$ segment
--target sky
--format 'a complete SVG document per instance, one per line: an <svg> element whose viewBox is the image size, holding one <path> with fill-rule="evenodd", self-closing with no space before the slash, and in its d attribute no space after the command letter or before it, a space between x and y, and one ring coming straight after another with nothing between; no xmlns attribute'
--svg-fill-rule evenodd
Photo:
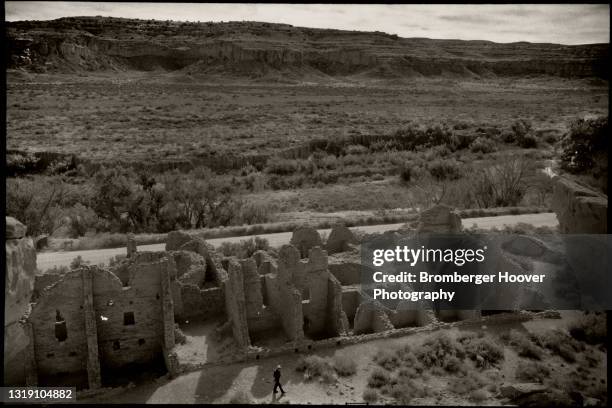
<svg viewBox="0 0 612 408"><path fill-rule="evenodd" d="M486 40L505 43L520 41L572 44L609 43L610 11L608 4L552 4L530 5L501 4L495 5L389 4L245 4L165 3L73 2L18 2L6 1L5 6L6 21L29 20L47 20L71 16L106 16L132 18L189 21L258 21L291 24L295 26L367 31L381 31L403 37L423 37L440 39Z"/></svg>

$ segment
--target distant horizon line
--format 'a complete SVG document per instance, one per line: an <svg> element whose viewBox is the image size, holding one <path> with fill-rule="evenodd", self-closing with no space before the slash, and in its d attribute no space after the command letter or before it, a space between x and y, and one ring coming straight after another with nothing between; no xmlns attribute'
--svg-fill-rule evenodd
<svg viewBox="0 0 612 408"><path fill-rule="evenodd" d="M210 23L214 24L247 23L272 24L276 25L318 30L325 30L345 32L368 33L382 33L391 36L396 36L403 39L419 39L439 41L486 42L496 44L521 44L519 43L546 45L560 45L569 47L595 45L609 45L611 41L602 42L574 44L545 42L535 42L523 40L519 41L503 42L480 39L440 38L426 37L405 37L378 30L371 31L361 30L351 30L334 28L316 27L300 26L284 23L256 20L241 20L215 21L211 20L205 21L200 20L196 21L189 20L155 19L124 17L93 15L84 15L80 16L67 16L47 19L25 20L5 20L5 23L42 22L56 21L64 19L70 19L89 18L127 20L165 22L181 23L204 24Z"/></svg>

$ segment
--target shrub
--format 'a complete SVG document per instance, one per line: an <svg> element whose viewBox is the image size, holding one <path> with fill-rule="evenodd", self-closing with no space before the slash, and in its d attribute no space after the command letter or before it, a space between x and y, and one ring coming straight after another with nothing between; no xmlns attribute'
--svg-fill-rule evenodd
<svg viewBox="0 0 612 408"><path fill-rule="evenodd" d="M458 133L453 136L450 143L450 147L454 150L459 150L467 148L473 143L476 138L475 134L467 133Z"/></svg>
<svg viewBox="0 0 612 408"><path fill-rule="evenodd" d="M470 148L471 151L477 153L477 152L486 153L490 153L496 151L495 141L484 137L479 137L471 143Z"/></svg>
<svg viewBox="0 0 612 408"><path fill-rule="evenodd" d="M533 148L537 147L538 141L537 143L537 138L532 134L527 134L522 137L517 139L517 142L520 147L525 148Z"/></svg>
<svg viewBox="0 0 612 408"><path fill-rule="evenodd" d="M79 203L77 203L72 208L68 209L67 213L70 214L67 218L69 219L69 233L70 237L75 238L85 235L89 230L94 229L99 225L101 221L94 210Z"/></svg>
<svg viewBox="0 0 612 408"><path fill-rule="evenodd" d="M63 208L68 205L69 193L69 186L61 179L57 177L42 177L33 179L19 178L7 178L5 203L6 215L12 216L24 224L27 228L27 236L33 236L44 234L51 235L63 225L65 221Z"/></svg>
<svg viewBox="0 0 612 408"><path fill-rule="evenodd" d="M486 380L480 375L473 372L469 374L461 377L456 377L452 378L449 382L449 389L453 392L460 395L464 395L473 392L473 391L482 388L486 384Z"/></svg>
<svg viewBox="0 0 612 408"><path fill-rule="evenodd" d="M486 390L482 389L478 389L473 391L470 393L469 399L475 402L482 402L488 399L489 395Z"/></svg>
<svg viewBox="0 0 612 408"><path fill-rule="evenodd" d="M518 355L524 357L539 360L542 358L543 350L532 342L531 340L526 334L515 329L511 329L510 332L501 337L517 351Z"/></svg>
<svg viewBox="0 0 612 408"><path fill-rule="evenodd" d="M400 362L395 350L384 349L386 350L381 350L376 354L374 358L374 362L380 366L388 370L392 370L398 367Z"/></svg>
<svg viewBox="0 0 612 408"><path fill-rule="evenodd" d="M565 333L558 330L549 330L543 335L538 337L538 341L541 346L545 347L561 357L567 362L572 363L576 361L576 352L584 350L584 345L575 339Z"/></svg>
<svg viewBox="0 0 612 408"><path fill-rule="evenodd" d="M268 164L265 170L268 173L280 175L289 175L294 173L298 171L299 167L298 162L294 160L287 159L283 159L277 158L279 159L273 159L269 160Z"/></svg>
<svg viewBox="0 0 612 408"><path fill-rule="evenodd" d="M365 146L361 145L350 145L346 147L345 152L346 155L361 155L367 153L368 149Z"/></svg>
<svg viewBox="0 0 612 408"><path fill-rule="evenodd" d="M561 140L561 148L562 152L560 157L561 165L563 169L572 173L583 173L589 171L594 172L594 175L599 176L607 175L608 129L608 117L602 117L595 119L581 119L573 121L570 125L570 130Z"/></svg>
<svg viewBox="0 0 612 408"><path fill-rule="evenodd" d="M502 347L494 342L491 338L479 338L475 336L467 336L460 340L459 340L464 346L468 357L475 362L476 366L480 368L488 368L497 364L504 359L504 353Z"/></svg>
<svg viewBox="0 0 612 408"><path fill-rule="evenodd" d="M271 221L273 216L276 212L275 206L269 203L246 201L238 202L238 208L230 221L230 223L234 225L255 224L266 223Z"/></svg>
<svg viewBox="0 0 612 408"><path fill-rule="evenodd" d="M336 381L336 376L334 368L326 359L315 355L304 357L298 361L295 371L304 372L304 376L308 379L312 379L319 378L325 382L331 383Z"/></svg>
<svg viewBox="0 0 612 408"><path fill-rule="evenodd" d="M368 386L375 388L379 388L383 386L392 382L392 378L388 371L381 368L375 368L370 377L368 381Z"/></svg>
<svg viewBox="0 0 612 408"><path fill-rule="evenodd" d="M378 399L378 393L375 389L367 388L363 393L362 397L365 402L369 403L373 403L377 401Z"/></svg>
<svg viewBox="0 0 612 408"><path fill-rule="evenodd" d="M549 368L543 364L538 362L529 362L529 363L520 360L516 372L516 378L522 381L534 382L538 382L542 383L544 379L548 378L550 374Z"/></svg>
<svg viewBox="0 0 612 408"><path fill-rule="evenodd" d="M79 255L71 261L70 265L70 269L72 270L80 268L82 266L88 265L91 262L83 260L83 258Z"/></svg>
<svg viewBox="0 0 612 408"><path fill-rule="evenodd" d="M455 356L451 356L446 359L446 360L443 367L448 373L455 374L460 373L464 373L468 370L464 363Z"/></svg>
<svg viewBox="0 0 612 408"><path fill-rule="evenodd" d="M527 169L526 163L522 160L507 160L501 159L502 163L485 169L478 175L474 179L472 190L473 199L480 208L517 206L521 202L527 190L527 186L525 180L525 176Z"/></svg>
<svg viewBox="0 0 612 408"><path fill-rule="evenodd" d="M516 141L516 136L514 132L506 130L507 131L503 131L501 135L501 139L504 143L509 144L515 143Z"/></svg>
<svg viewBox="0 0 612 408"><path fill-rule="evenodd" d="M402 405L406 405L410 403L414 398L423 398L428 396L429 392L429 388L418 384L413 380L408 379L396 384L394 384L389 386L384 389L385 393L389 395L396 400L396 402Z"/></svg>
<svg viewBox="0 0 612 408"><path fill-rule="evenodd" d="M240 259L250 258L257 250L267 250L270 248L269 243L265 238L258 237L252 238L252 237L247 240L242 240L238 243L230 242L224 242L220 245L219 250L224 256L234 256Z"/></svg>
<svg viewBox="0 0 612 408"><path fill-rule="evenodd" d="M455 160L435 160L428 165L428 169L430 173L435 179L439 181L450 180L455 180L461 178L461 167L459 163Z"/></svg>
<svg viewBox="0 0 612 408"><path fill-rule="evenodd" d="M572 337L577 340L592 344L606 343L607 335L607 326L606 315L601 312L584 314L582 317L572 322L569 328L569 332Z"/></svg>
<svg viewBox="0 0 612 408"><path fill-rule="evenodd" d="M529 121L522 119L517 121L511 125L512 132L513 132L517 141L524 137L526 135L532 130L532 126L531 122L527 122Z"/></svg>
<svg viewBox="0 0 612 408"><path fill-rule="evenodd" d="M336 355L333 360L333 365L338 375L345 377L351 376L355 374L357 370L356 362L348 356L344 355Z"/></svg>
<svg viewBox="0 0 612 408"><path fill-rule="evenodd" d="M417 359L426 367L454 368L456 361L451 357L455 357L462 361L465 357L465 352L461 344L453 340L445 333L436 333L423 342L423 344L416 353Z"/></svg>

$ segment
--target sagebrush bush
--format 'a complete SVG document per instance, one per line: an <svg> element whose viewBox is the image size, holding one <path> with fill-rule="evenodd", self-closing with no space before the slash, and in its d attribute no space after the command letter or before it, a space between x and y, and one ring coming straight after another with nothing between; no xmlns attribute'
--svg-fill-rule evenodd
<svg viewBox="0 0 612 408"><path fill-rule="evenodd" d="M334 367L326 359L312 354L311 356L301 357L296 366L296 371L303 372L305 377L308 379L312 379L319 378L325 382L332 383L336 381L336 375Z"/></svg>
<svg viewBox="0 0 612 408"><path fill-rule="evenodd" d="M470 148L471 151L476 153L480 152L481 153L489 153L493 152L497 150L495 142L493 140L483 137L479 137L471 143Z"/></svg>
<svg viewBox="0 0 612 408"><path fill-rule="evenodd" d="M363 393L362 397L365 402L369 403L373 403L377 401L378 399L378 393L375 389L367 388Z"/></svg>
<svg viewBox="0 0 612 408"><path fill-rule="evenodd" d="M561 147L562 151L560 160L562 169L576 174L589 172L598 177L607 176L608 133L608 116L595 119L580 119L573 121L570 125L570 130L561 140Z"/></svg>
<svg viewBox="0 0 612 408"><path fill-rule="evenodd" d="M346 355L336 355L333 360L333 364L334 368L339 376L346 377L351 376L355 374L357 370L357 365L353 359Z"/></svg>
<svg viewBox="0 0 612 408"><path fill-rule="evenodd" d="M429 387L417 384L413 379L406 379L394 384L383 388L382 391L395 399L396 402L402 405L410 404L414 398L426 398L429 394Z"/></svg>
<svg viewBox="0 0 612 408"><path fill-rule="evenodd" d="M400 360L395 350L391 349L385 349L383 350L379 350L374 357L374 362L380 366L388 370L393 370L399 366Z"/></svg>
<svg viewBox="0 0 612 408"><path fill-rule="evenodd" d="M267 239L259 237L252 237L246 240L242 240L238 243L224 241L219 247L219 251L225 256L234 256L240 259L250 258L257 250L269 250L270 247Z"/></svg>
<svg viewBox="0 0 612 408"><path fill-rule="evenodd" d="M525 148L533 148L537 147L538 143L536 136L530 133L527 134L519 138L517 138L517 143L520 147Z"/></svg>
<svg viewBox="0 0 612 408"><path fill-rule="evenodd" d="M512 131L514 134L517 141L521 138L528 134L532 129L533 128L532 123L526 120L522 119L515 121L511 126Z"/></svg>
<svg viewBox="0 0 612 408"><path fill-rule="evenodd" d="M447 369L447 368L454 369L457 364L455 358L462 360L465 358L465 352L462 345L445 333L435 333L423 342L422 346L415 352L417 358L425 367L437 367Z"/></svg>
<svg viewBox="0 0 612 408"><path fill-rule="evenodd" d="M567 334L558 330L549 330L543 335L538 337L538 341L541 346L545 347L561 357L566 361L570 363L576 362L576 353L584 350L584 345Z"/></svg>
<svg viewBox="0 0 612 408"><path fill-rule="evenodd" d="M474 175L471 190L471 195L478 206L482 208L518 206L527 192L527 185L525 179L527 168L527 163L522 160L509 160L501 159L501 163L481 170L480 172Z"/></svg>
<svg viewBox="0 0 612 408"><path fill-rule="evenodd" d="M460 395L464 395L472 392L485 386L487 382L485 378L481 375L477 373L473 372L467 375L458 377L458 376L453 377L449 382L448 388L453 392Z"/></svg>
<svg viewBox="0 0 612 408"><path fill-rule="evenodd" d="M519 361L516 371L516 378L522 381L537 382L541 383L550 376L550 370L547 366L542 363L538 362L531 362Z"/></svg>
<svg viewBox="0 0 612 408"><path fill-rule="evenodd" d="M373 371L370 376L368 380L368 386L375 388L379 388L383 386L392 382L392 378L391 374L387 371L381 368L376 367Z"/></svg>
<svg viewBox="0 0 612 408"><path fill-rule="evenodd" d="M460 178L462 174L461 169L461 165L455 160L434 160L427 165L428 169L430 173L435 179L439 181L450 180L456 180Z"/></svg>
<svg viewBox="0 0 612 408"><path fill-rule="evenodd" d="M495 343L493 339L489 337L478 337L474 334L472 335L467 335L458 340L464 345L467 356L476 363L474 364L479 368L488 368L496 365L504 359L503 347L496 343Z"/></svg>
<svg viewBox="0 0 612 408"><path fill-rule="evenodd" d="M586 314L575 320L568 327L570 335L575 339L590 344L597 344L601 343L605 345L607 337L607 322L605 313L600 312Z"/></svg>
<svg viewBox="0 0 612 408"><path fill-rule="evenodd" d="M502 339L510 345L517 351L518 355L524 357L536 360L541 360L543 354L543 350L539 346L535 344L530 337L523 332L519 331L515 329L511 329L509 333L502 335Z"/></svg>

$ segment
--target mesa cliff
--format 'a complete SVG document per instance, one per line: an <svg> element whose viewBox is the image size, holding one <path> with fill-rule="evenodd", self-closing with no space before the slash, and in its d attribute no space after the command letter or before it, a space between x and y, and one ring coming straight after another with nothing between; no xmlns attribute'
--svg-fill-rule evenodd
<svg viewBox="0 0 612 408"><path fill-rule="evenodd" d="M570 78L598 77L608 79L608 44L597 44L570 46L554 44L516 43L501 44L488 41L435 40L423 38L403 38L381 32L364 32L296 27L290 25L253 22L202 23L91 17L73 17L47 21L23 21L7 23L8 61L9 68L18 68L33 72L71 73L93 71L150 71L177 72L187 75L204 75L261 78L274 73L289 77L331 77L354 76L385 79L431 77L487 78L514 76L549 75Z"/></svg>

